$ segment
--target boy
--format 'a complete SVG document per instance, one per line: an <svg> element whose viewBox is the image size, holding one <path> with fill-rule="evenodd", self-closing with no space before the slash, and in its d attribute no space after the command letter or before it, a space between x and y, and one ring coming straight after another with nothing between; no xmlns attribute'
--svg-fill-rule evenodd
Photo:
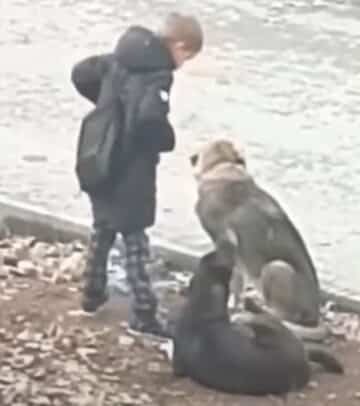
<svg viewBox="0 0 360 406"><path fill-rule="evenodd" d="M163 336L170 336L157 317L157 299L152 289L146 267L149 257L149 239L145 230L154 224L156 207L156 171L160 153L172 151L175 146L175 137L173 129L168 120L169 106L169 94L172 84L174 71L201 51L203 44L203 34L199 22L193 17L172 12L166 19L159 33L155 33L143 27L133 25L121 36L114 53L90 57L76 64L72 71L72 82L80 94L96 104L100 93L101 82L111 63L114 59L131 74L139 74L143 76L145 84L140 88L128 82L128 91L133 101L130 110L132 111L130 137L132 146L124 172L115 182L110 191L103 195L89 196L94 220L88 255L87 266L84 274L85 282L82 304L83 310L94 313L107 299L107 282L106 267L108 254L118 231L122 234L125 246L127 279L132 290L133 298L129 325L131 329L140 332Z"/></svg>

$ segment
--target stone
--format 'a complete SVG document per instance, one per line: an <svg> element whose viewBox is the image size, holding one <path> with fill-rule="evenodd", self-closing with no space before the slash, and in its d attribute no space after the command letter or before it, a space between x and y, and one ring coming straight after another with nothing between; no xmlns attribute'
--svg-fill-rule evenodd
<svg viewBox="0 0 360 406"><path fill-rule="evenodd" d="M0 234L0 249L7 249L11 248L12 244L11 240L7 238L1 238L1 231ZM0 219L0 231L2 226L2 221Z"/></svg>
<svg viewBox="0 0 360 406"><path fill-rule="evenodd" d="M14 254L18 261L20 261L25 260L29 258L29 248L24 241L21 241L13 243L12 249Z"/></svg>
<svg viewBox="0 0 360 406"><path fill-rule="evenodd" d="M129 347L133 345L134 345L135 341L136 340L132 337L125 335L120 335L118 339L118 342L120 346Z"/></svg>
<svg viewBox="0 0 360 406"><path fill-rule="evenodd" d="M26 317L23 315L16 315L15 320L16 323L24 323L26 321Z"/></svg>
<svg viewBox="0 0 360 406"><path fill-rule="evenodd" d="M157 373L161 372L161 364L156 362L151 362L148 364L148 368L147 368L149 372L153 373Z"/></svg>
<svg viewBox="0 0 360 406"><path fill-rule="evenodd" d="M46 406L51 405L51 401L48 396L40 395L35 396L37 397L32 397L31 400L31 405L38 406Z"/></svg>
<svg viewBox="0 0 360 406"><path fill-rule="evenodd" d="M70 274L73 281L80 281L82 278L83 273L85 265L85 262L83 253L79 252L75 252L68 257L63 259L60 264L60 273L65 274L63 273L67 273Z"/></svg>
<svg viewBox="0 0 360 406"><path fill-rule="evenodd" d="M31 375L33 379L38 380L43 380L46 376L46 369L44 367L40 367L33 371Z"/></svg>
<svg viewBox="0 0 360 406"><path fill-rule="evenodd" d="M59 258L61 256L61 252L59 248L53 245L48 245L47 249L46 250L45 256L48 257Z"/></svg>
<svg viewBox="0 0 360 406"><path fill-rule="evenodd" d="M22 341L27 341L31 340L32 336L29 330L26 329L21 332L16 336L17 340Z"/></svg>
<svg viewBox="0 0 360 406"><path fill-rule="evenodd" d="M0 279L6 280L9 276L9 267L5 266L4 264L4 260L0 253Z"/></svg>
<svg viewBox="0 0 360 406"><path fill-rule="evenodd" d="M312 389L315 389L319 387L319 383L315 381L311 381L308 383L308 387Z"/></svg>
<svg viewBox="0 0 360 406"><path fill-rule="evenodd" d="M5 252L3 256L3 261L4 265L6 265L12 267L16 267L18 263L18 259L14 254L13 252Z"/></svg>
<svg viewBox="0 0 360 406"><path fill-rule="evenodd" d="M33 365L35 361L35 357L33 355L29 354L23 354L15 356L12 360L10 360L11 367L17 370L23 370Z"/></svg>
<svg viewBox="0 0 360 406"><path fill-rule="evenodd" d="M33 277L37 275L38 270L37 268L32 261L26 260L22 260L18 262L17 266L18 267L14 269L12 273L16 276L23 277Z"/></svg>
<svg viewBox="0 0 360 406"><path fill-rule="evenodd" d="M32 261L33 261L36 263L38 263L42 261L46 256L47 250L49 245L43 242L37 242L31 249L29 255Z"/></svg>

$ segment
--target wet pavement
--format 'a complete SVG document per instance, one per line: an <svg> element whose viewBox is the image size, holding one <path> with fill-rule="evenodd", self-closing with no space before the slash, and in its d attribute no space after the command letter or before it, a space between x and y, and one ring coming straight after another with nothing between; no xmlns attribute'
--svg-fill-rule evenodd
<svg viewBox="0 0 360 406"><path fill-rule="evenodd" d="M176 152L163 156L159 172L159 212L154 234L204 251L209 242L201 229L193 212L195 188L187 158L193 147L201 142L221 136L245 142L250 169L260 183L278 198L299 227L309 246L325 286L346 293L360 294L360 235L358 225L360 210L360 140L360 5L355 1L321 1L217 0L194 2L183 0L180 9L197 13L206 30L206 48L201 56L177 75L172 98L172 119L176 127L178 140ZM89 208L87 197L79 194L73 170L77 134L81 117L91 105L76 94L70 83L70 71L73 63L90 54L111 51L122 31L128 24L139 23L156 26L164 13L175 8L176 1L64 0L13 0L0 2L0 149L0 194L40 205L54 211L88 218Z"/></svg>

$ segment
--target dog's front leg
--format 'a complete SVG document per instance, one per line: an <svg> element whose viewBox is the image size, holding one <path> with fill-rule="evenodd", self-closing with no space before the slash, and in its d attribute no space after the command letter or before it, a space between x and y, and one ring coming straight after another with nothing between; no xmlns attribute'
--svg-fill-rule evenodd
<svg viewBox="0 0 360 406"><path fill-rule="evenodd" d="M241 303L242 299L247 283L247 269L245 263L241 259L237 259L233 272L231 283L231 294L229 300L229 308L233 309L237 309Z"/></svg>

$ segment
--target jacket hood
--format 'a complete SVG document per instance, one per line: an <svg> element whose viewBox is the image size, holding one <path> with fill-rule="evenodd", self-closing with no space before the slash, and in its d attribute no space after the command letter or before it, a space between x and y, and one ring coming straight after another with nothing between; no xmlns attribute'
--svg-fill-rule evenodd
<svg viewBox="0 0 360 406"><path fill-rule="evenodd" d="M118 42L114 53L116 58L123 66L132 71L137 71L141 72L159 70L175 70L175 65L173 59L169 51L162 42L160 38L148 29L140 26L132 26L122 35Z"/></svg>

